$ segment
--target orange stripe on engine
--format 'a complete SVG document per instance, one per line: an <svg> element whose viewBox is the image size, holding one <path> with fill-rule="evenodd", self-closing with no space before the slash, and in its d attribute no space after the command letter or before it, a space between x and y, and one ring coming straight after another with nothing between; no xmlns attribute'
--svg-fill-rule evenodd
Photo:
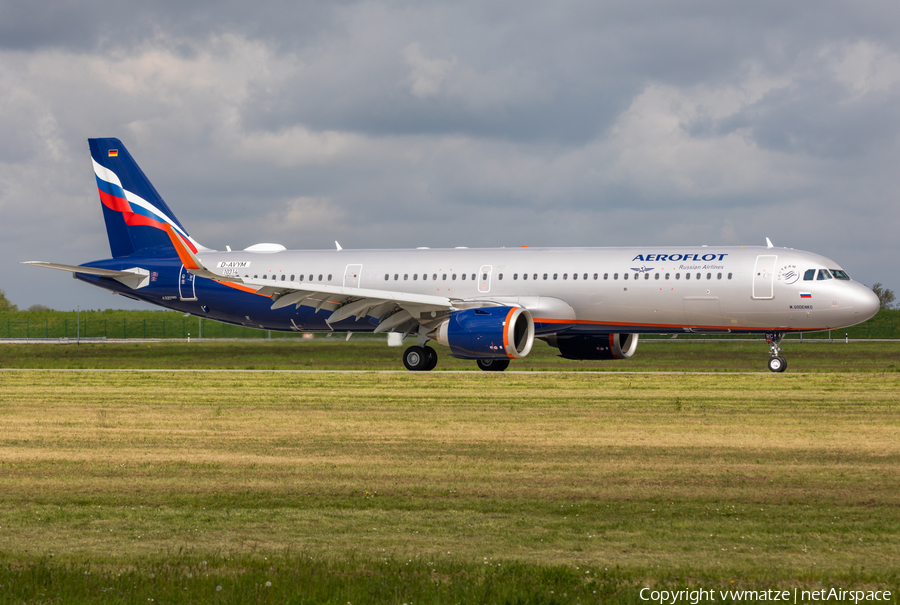
<svg viewBox="0 0 900 605"><path fill-rule="evenodd" d="M508 349L509 347L509 341L508 337L509 331L512 327L511 322L511 317L516 310L515 306L509 311L505 320L505 324L503 332L503 337L504 351L510 359L516 359L513 355L509 353Z"/></svg>

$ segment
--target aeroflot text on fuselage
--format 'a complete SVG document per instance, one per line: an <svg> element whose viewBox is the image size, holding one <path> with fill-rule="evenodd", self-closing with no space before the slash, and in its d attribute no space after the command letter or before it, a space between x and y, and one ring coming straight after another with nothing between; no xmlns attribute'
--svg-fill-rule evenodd
<svg viewBox="0 0 900 605"><path fill-rule="evenodd" d="M200 317L257 329L299 332L393 333L416 340L402 354L403 365L412 371L431 371L438 364L438 352L430 344L443 345L451 356L475 361L481 370L500 371L529 354L538 338L570 360L626 360L634 354L641 334L692 334L764 333L769 350L768 369L781 373L787 366L779 344L786 333L836 329L863 322L876 314L880 301L870 289L850 278L837 262L817 254L772 246L711 247L699 244L667 248L677 253L633 253L643 248L522 248L371 250L336 249L319 251L288 250L279 244L258 244L242 250L215 251L193 240L118 138L99 138L88 141L112 257L77 266L36 260L30 264L72 272L78 279L125 296Z"/></svg>
<svg viewBox="0 0 900 605"><path fill-rule="evenodd" d="M705 254L696 253L692 255L690 253L686 254L648 254L644 255L640 254L634 257L631 261L654 261L658 262L669 261L710 261L717 260L722 261L727 254L713 254L709 253Z"/></svg>

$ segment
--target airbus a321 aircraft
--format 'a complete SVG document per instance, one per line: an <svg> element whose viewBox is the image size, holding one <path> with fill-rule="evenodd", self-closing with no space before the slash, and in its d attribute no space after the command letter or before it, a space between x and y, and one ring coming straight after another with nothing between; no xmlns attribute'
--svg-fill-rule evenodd
<svg viewBox="0 0 900 605"><path fill-rule="evenodd" d="M648 246L621 248L528 248L377 250L346 250L289 251L279 244L261 243L239 251L214 251L199 244L188 233L117 138L89 139L93 167L113 258L75 266L37 261L30 264L73 272L75 278L134 299L221 322L271 330L313 332L398 332L417 339L403 354L403 364L412 371L435 369L439 355L427 344L433 341L449 348L450 356L474 360L483 371L503 371L512 360L527 357L537 337L557 348L562 357L574 360L627 359L635 353L640 334L686 334L765 333L770 347L769 370L780 373L787 368L779 344L786 333L843 328L870 319L879 309L879 300L869 288L852 280L836 262L816 254L785 248L766 247Z"/></svg>

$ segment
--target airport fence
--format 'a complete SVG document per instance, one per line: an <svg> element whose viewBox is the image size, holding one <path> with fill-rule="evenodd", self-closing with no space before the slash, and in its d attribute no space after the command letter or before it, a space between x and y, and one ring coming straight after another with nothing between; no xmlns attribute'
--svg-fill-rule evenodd
<svg viewBox="0 0 900 605"><path fill-rule="evenodd" d="M43 312L38 314L24 313L12 313L0 315L0 338L11 339L85 339L89 340L110 339L185 339L189 338L220 339L256 339L302 337L299 333L275 332L243 326L233 325L196 317L186 317L180 314L153 312L145 314L140 312L129 314L125 312L116 312L114 317L104 317L102 312L61 313L55 312Z"/></svg>
<svg viewBox="0 0 900 605"><path fill-rule="evenodd" d="M94 311L68 312L44 311L0 314L0 339L185 339L189 338L227 339L302 338L302 332L279 332L221 323L216 321L169 312L141 311ZM851 328L802 334L802 338L810 340L877 339L900 339L900 310L882 310L872 319ZM753 335L738 332L726 335L679 334L678 339L711 338L731 339L764 338L761 334ZM641 338L656 339L669 339L671 335L646 335ZM790 334L789 339L801 339L800 334Z"/></svg>

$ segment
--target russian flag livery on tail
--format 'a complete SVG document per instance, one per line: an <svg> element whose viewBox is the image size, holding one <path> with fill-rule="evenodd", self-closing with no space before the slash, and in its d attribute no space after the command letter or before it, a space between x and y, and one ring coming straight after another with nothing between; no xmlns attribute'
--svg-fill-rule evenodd
<svg viewBox="0 0 900 605"><path fill-rule="evenodd" d="M166 224L171 225L192 251L196 253L199 247L190 237L120 141L114 138L89 139L95 177L104 214L112 254L114 258L156 250L172 249L165 228Z"/></svg>
<svg viewBox="0 0 900 605"><path fill-rule="evenodd" d="M403 363L410 371L432 370L439 358L433 343L444 345L452 357L474 360L483 371L501 371L530 353L535 340L543 340L570 360L626 360L635 354L640 334L722 333L765 333L770 347L769 370L782 373L787 365L779 347L785 333L837 329L865 321L878 312L879 300L871 290L856 282L834 261L813 253L768 246L573 248L522 248L379 250L288 250L279 244L258 244L240 251L218 251L203 247L190 236L118 138L89 139L92 164L112 257L76 266L35 260L28 264L72 272L77 279L127 297L217 321L270 330L314 332L392 332L416 339L403 353ZM635 260L653 264L635 267Z"/></svg>

